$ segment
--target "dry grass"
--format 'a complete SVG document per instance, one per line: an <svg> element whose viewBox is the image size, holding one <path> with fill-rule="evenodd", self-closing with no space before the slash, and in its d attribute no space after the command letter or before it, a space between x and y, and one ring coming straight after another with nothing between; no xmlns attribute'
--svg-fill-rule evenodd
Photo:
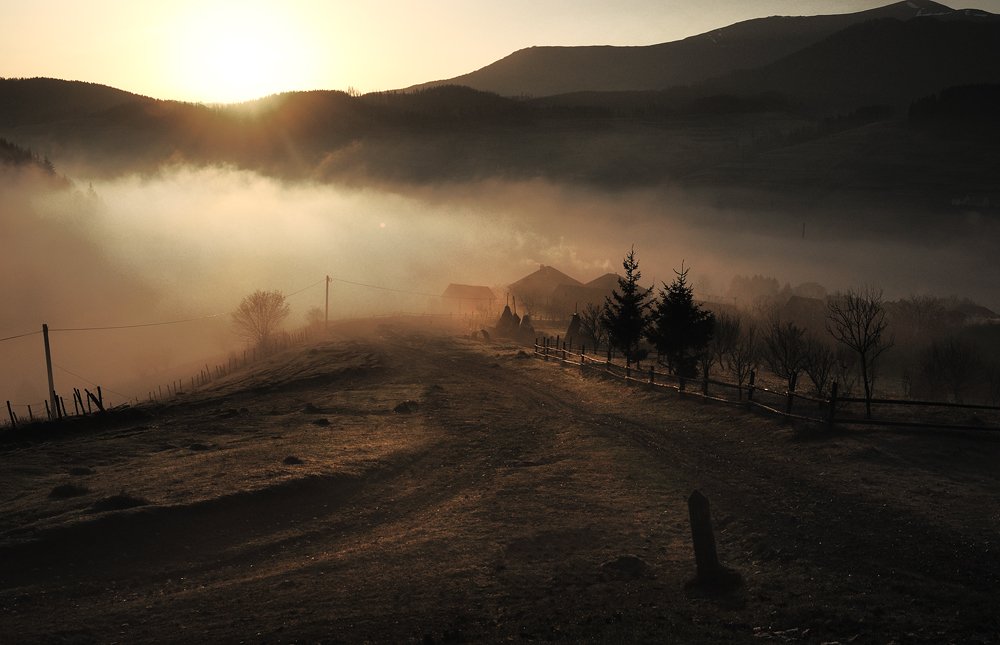
<svg viewBox="0 0 1000 645"><path fill-rule="evenodd" d="M0 550L0 631L33 640L161 641L188 631L200 640L441 642L509 640L735 642L891 642L987 641L1000 637L994 606L1000 559L990 545L1000 530L994 469L1000 442L969 435L840 432L778 423L737 409L711 406L524 358L522 347L454 339L443 333L387 325L364 339L324 344L313 354L267 368L281 388L264 389L260 372L193 395L186 404L161 409L140 427L125 423L32 445L7 445L0 454ZM744 576L744 587L722 597L689 592L684 584L694 573L685 500L696 487L711 499L721 557ZM87 495L55 501L41 493L64 481L68 468L86 468ZM94 503L122 490L149 503L141 509L92 514ZM46 619L59 609L59 625Z"/></svg>

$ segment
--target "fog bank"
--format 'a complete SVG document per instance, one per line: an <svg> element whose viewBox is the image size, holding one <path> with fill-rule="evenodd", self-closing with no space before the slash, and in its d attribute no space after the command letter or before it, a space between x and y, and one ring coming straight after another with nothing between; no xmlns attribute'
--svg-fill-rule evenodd
<svg viewBox="0 0 1000 645"><path fill-rule="evenodd" d="M489 181L425 187L345 187L327 184L289 183L233 169L176 167L156 174L82 183L76 190L51 192L8 185L0 212L4 261L0 293L8 304L0 321L0 337L34 331L44 322L55 328L116 326L219 316L159 327L54 334L53 349L62 368L117 391L124 398L146 395L144 387L191 375L204 358L243 347L230 327L228 314L244 295L256 289L277 289L291 295L292 327L303 323L308 309L323 306L323 276L332 275L331 319L394 312L423 313L450 282L492 286L503 299L502 287L547 263L584 282L621 267L621 257L634 243L645 283L670 279L683 260L701 297L722 296L734 274L768 274L786 283L817 282L834 291L865 283L881 286L891 298L917 293L968 296L994 308L1000 307L994 287L1000 274L993 260L1000 245L996 223L969 215L949 225L949 235L919 236L902 226L881 228L863 214L852 213L850 227L834 213L804 213L801 217L711 208L706 199L663 188L611 193L538 181ZM39 336L0 343L0 399L38 403L45 391ZM83 386L84 380L65 371L57 373L57 390ZM359 286L354 282L387 287L394 292Z"/></svg>

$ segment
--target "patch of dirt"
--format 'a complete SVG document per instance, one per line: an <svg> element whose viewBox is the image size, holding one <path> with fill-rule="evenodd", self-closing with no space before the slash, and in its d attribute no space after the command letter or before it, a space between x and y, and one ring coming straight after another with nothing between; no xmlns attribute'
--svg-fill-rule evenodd
<svg viewBox="0 0 1000 645"><path fill-rule="evenodd" d="M161 642L167 640L278 642L459 642L463 641L912 643L997 642L1000 634L995 608L1000 576L1000 484L995 474L1000 438L970 433L831 431L788 425L730 406L715 406L526 357L522 349L389 320L368 334L318 344L190 394L184 403L147 409L142 427L113 421L0 446L0 632L27 641ZM742 585L725 593L692 593L684 586L695 574L686 500L695 488L709 498L720 560L740 573ZM85 463L87 494L53 501L47 495ZM411 403L404 414L390 412L401 402ZM143 506L107 501L125 497Z"/></svg>

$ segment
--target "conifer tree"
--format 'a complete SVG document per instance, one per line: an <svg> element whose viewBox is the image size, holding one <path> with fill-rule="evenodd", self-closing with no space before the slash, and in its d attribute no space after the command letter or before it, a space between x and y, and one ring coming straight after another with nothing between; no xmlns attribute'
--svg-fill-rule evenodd
<svg viewBox="0 0 1000 645"><path fill-rule="evenodd" d="M647 338L656 348L659 355L671 372L680 376L689 377L697 376L698 359L707 349L713 333L715 318L712 312L703 309L693 300L693 289L687 282L688 270L682 264L681 271L675 271L676 277L670 285L664 283L655 305Z"/></svg>
<svg viewBox="0 0 1000 645"><path fill-rule="evenodd" d="M608 333L608 341L611 346L619 349L630 363L637 357L638 345L643 336L648 324L649 296L652 288L642 289L638 283L641 275L633 246L623 260L625 278L618 277L618 286L606 300L602 314L602 322Z"/></svg>

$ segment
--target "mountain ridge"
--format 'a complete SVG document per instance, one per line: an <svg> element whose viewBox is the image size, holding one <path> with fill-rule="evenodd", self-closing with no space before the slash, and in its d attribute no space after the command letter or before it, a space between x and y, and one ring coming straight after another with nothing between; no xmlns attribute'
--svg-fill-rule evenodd
<svg viewBox="0 0 1000 645"><path fill-rule="evenodd" d="M458 84L507 96L548 96L573 92L600 91L657 91L772 63L823 40L841 30L863 22L887 18L906 20L929 16L951 20L996 20L997 16L978 10L957 10L929 0L900 2L856 13L813 16L775 16L751 19L672 42L641 46L588 45L584 46L538 46L521 49L478 70L449 79L418 84L405 89L414 90L441 85Z"/></svg>

